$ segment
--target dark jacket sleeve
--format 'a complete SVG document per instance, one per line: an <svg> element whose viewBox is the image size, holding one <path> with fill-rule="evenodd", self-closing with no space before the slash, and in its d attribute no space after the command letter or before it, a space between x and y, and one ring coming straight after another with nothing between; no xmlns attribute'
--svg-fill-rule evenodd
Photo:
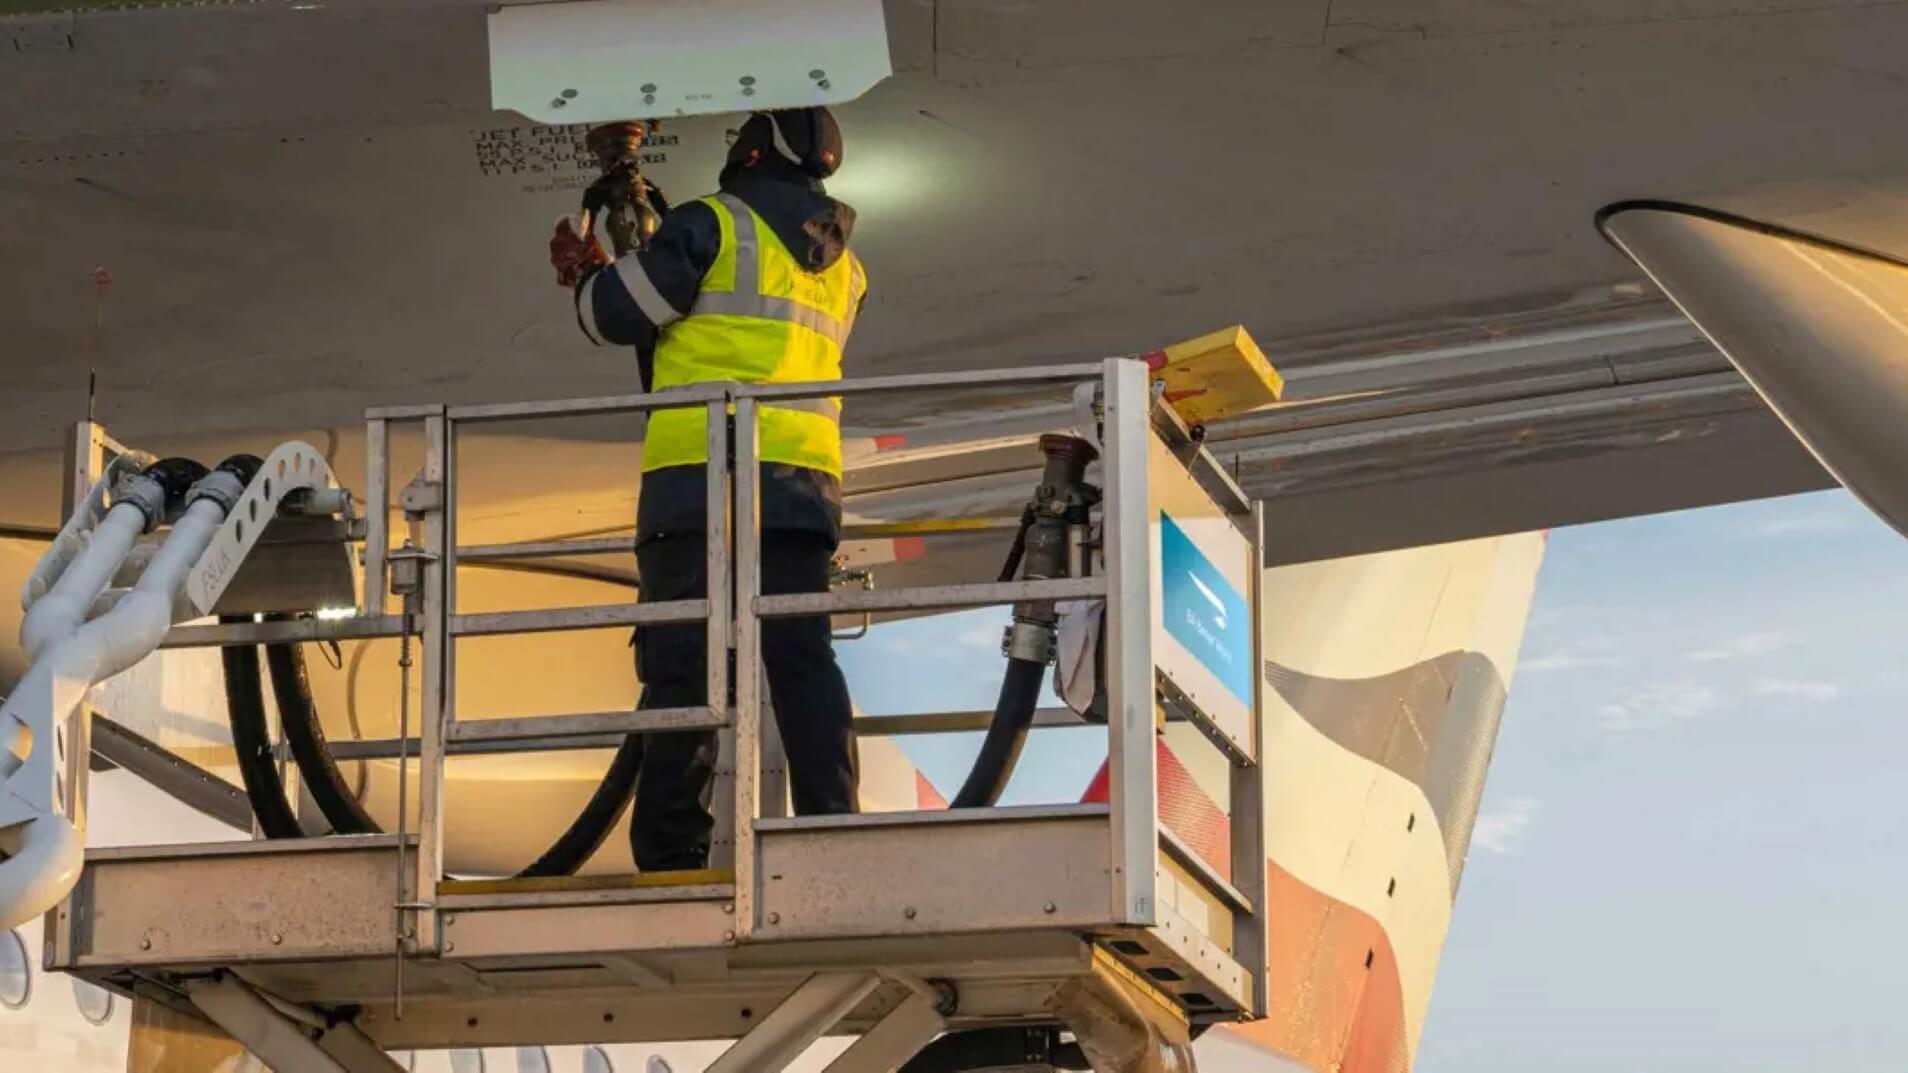
<svg viewBox="0 0 1908 1073"><path fill-rule="evenodd" d="M702 202L688 202L669 211L648 247L586 276L576 290L576 304L579 326L598 345L635 346L642 358L645 390L650 382L650 360L658 332L686 314L693 304L702 280L720 249L720 230L714 213Z"/></svg>

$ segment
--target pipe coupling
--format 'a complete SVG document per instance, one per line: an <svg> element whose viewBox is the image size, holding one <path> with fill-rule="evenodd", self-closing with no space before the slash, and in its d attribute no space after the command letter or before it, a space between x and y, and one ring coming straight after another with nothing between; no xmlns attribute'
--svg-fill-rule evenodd
<svg viewBox="0 0 1908 1073"><path fill-rule="evenodd" d="M165 486L156 478L142 472L123 475L115 485L113 491L114 504L127 503L138 508L144 517L144 532L151 532L160 526L167 518L167 492Z"/></svg>
<svg viewBox="0 0 1908 1073"><path fill-rule="evenodd" d="M251 454L236 454L225 459L211 472L204 475L193 484L187 496L187 505L208 498L220 504L224 512L229 515L264 463L259 457Z"/></svg>
<svg viewBox="0 0 1908 1073"><path fill-rule="evenodd" d="M123 482L115 487L115 496L133 502L146 517L146 532L171 522L181 514L186 506L188 493L194 484L206 475L207 469L200 463L190 458L173 457L163 459L148 466L138 475L139 480L130 484ZM138 482L150 482L150 488Z"/></svg>
<svg viewBox="0 0 1908 1073"><path fill-rule="evenodd" d="M223 469L212 472L192 485L187 498L188 505L204 499L210 499L218 503L224 512L229 515L245 492L246 485L235 475Z"/></svg>
<svg viewBox="0 0 1908 1073"><path fill-rule="evenodd" d="M1042 624L1015 621L1004 630L1001 653L1010 659L1046 665L1053 663L1057 655L1056 631L1050 626Z"/></svg>

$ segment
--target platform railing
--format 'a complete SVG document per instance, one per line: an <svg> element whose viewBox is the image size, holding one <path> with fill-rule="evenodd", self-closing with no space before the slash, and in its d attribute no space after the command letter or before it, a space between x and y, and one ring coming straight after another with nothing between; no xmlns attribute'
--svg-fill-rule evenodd
<svg viewBox="0 0 1908 1073"><path fill-rule="evenodd" d="M1035 600L1104 599L1110 828L1105 925L1118 929L1162 927L1161 856L1179 863L1232 916L1241 967L1256 977L1263 932L1262 786L1255 739L1233 760L1233 883L1181 845L1159 822L1155 742L1159 709L1154 657L1148 474L1150 438L1160 435L1175 453L1200 455L1195 439L1160 427L1155 395L1142 362L1110 358L1104 362L973 373L912 375L800 384L713 384L636 395L489 405L388 407L368 411L362 601L358 618L176 627L168 647L405 636L419 644L421 692L415 737L336 745L339 758L401 757L399 783L415 778L419 804L415 846L401 871L400 931L412 955L443 953L438 891L443 875L445 762L448 755L613 745L628 733L695 728L725 729L734 739L733 783L726 807L734 838L733 942L746 942L760 926L757 827L764 814L761 623L779 617L977 608ZM1058 389L1095 385L1101 437L1103 570L1091 576L1042 581L983 582L778 596L761 594L757 419L761 406L826 396L852 401L884 394L930 392L978 386ZM708 412L706 599L459 613L456 576L462 562L624 550L628 543L591 540L459 545L458 433L473 427L512 422L641 414L688 406ZM459 720L456 693L456 641L468 637L702 621L707 655L706 704L697 708ZM930 732L982 727L986 712L864 718L863 732ZM423 427L423 464L414 480L394 490L391 443L394 427ZM1217 503L1242 523L1249 509L1255 548L1259 517L1222 471L1200 456ZM395 561L415 563L418 590L393 614L388 603ZM390 521L401 512L413 524L417 546L394 545ZM777 832L841 824L840 818L774 819ZM959 817L963 823L1013 819L1015 809L983 810ZM1059 712L1047 712L1037 725L1068 722ZM405 854L412 840L399 836L396 851ZM730 650L741 673L730 681ZM1256 570L1250 599L1257 620Z"/></svg>
<svg viewBox="0 0 1908 1073"><path fill-rule="evenodd" d="M767 618L893 611L941 611L1040 600L1107 598L1110 680L1109 761L1113 771L1110 922L1134 925L1154 923L1156 818L1145 520L1146 441L1151 397L1144 366L1129 360L994 373L934 374L798 384L704 385L638 395L473 406L384 408L367 412L365 617L381 620L391 544L390 425L402 422L424 424L425 466L396 504L420 523L423 584L415 614L397 625L421 636L422 698L418 746L419 840L405 902L420 949L428 947L435 932L432 892L442 875L444 758L451 752L549 748L634 732L702 727L732 731L735 763L730 808L734 842L736 941L745 941L758 924L755 825L763 814L760 625ZM757 414L762 405L832 396L850 400L885 394L942 391L965 386L1060 388L1098 382L1104 412L1106 575L1047 581L963 584L767 597L760 593ZM689 405L708 410L706 600L467 614L457 612L456 577L461 561L569 552L563 546L458 545L457 434L468 427L495 423L649 413ZM705 623L707 704L701 708L464 722L457 719L455 642L460 637L695 621ZM730 682L728 652L742 671Z"/></svg>

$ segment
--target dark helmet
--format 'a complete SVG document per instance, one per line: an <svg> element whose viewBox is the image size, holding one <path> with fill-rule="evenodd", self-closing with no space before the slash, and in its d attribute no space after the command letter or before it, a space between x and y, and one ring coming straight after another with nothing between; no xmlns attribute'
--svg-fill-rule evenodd
<svg viewBox="0 0 1908 1073"><path fill-rule="evenodd" d="M825 180L838 170L843 156L843 141L839 126L830 111L822 106L799 109L752 113L742 126L728 153L729 167L752 168L771 153L778 155L812 178Z"/></svg>

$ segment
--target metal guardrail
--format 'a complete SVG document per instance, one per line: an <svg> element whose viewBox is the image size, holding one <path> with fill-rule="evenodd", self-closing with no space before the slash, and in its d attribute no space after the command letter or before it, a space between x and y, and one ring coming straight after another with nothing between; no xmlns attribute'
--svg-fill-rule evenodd
<svg viewBox="0 0 1908 1073"><path fill-rule="evenodd" d="M391 844L400 855L399 929L410 955L442 955L439 884L443 879L445 760L452 755L609 747L631 732L715 728L733 737L733 789L717 816L732 826L734 942L746 942L760 926L757 832L841 828L840 818L765 819L764 801L781 792L764 780L760 632L763 621L787 617L951 610L1042 600L1104 599L1109 793L1107 804L1088 810L1108 822L1106 926L1149 928L1178 919L1161 901L1162 860L1171 860L1237 919L1234 932L1251 937L1263 904L1263 849L1257 821L1262 773L1239 755L1256 756L1257 743L1232 743L1234 812L1255 817L1235 843L1231 883L1159 825L1148 468L1153 437L1188 464L1202 486L1237 522L1249 508L1242 493L1170 411L1158 406L1142 363L1113 358L1104 362L991 372L903 376L789 385L704 385L649 394L475 406L413 406L368 410L362 603L357 617L179 627L170 632L166 648L395 637L418 643L422 701L418 728L390 739L333 744L337 759L399 758L401 799L415 779L419 802L414 840L401 827ZM1095 384L1101 425L1102 571L1092 576L1040 581L989 582L773 596L760 593L756 410L775 401L986 386L1075 387ZM627 554L626 537L459 545L458 431L493 422L640 413L684 407L703 407L708 415L706 576L715 580L704 600L459 613L456 584L459 565L574 555ZM703 622L709 704L693 708L460 720L456 693L456 643L461 638ZM951 712L858 718L860 734L910 734L985 729L991 712ZM391 486L391 425L423 425L424 466L400 494ZM848 538L1004 529L1014 518L868 526ZM394 612L389 588L395 564L417 575L416 593ZM394 507L409 515L419 546L393 548L390 522ZM959 823L1011 822L1025 810L963 810ZM1070 711L1049 708L1036 714L1035 726L1081 725Z"/></svg>
<svg viewBox="0 0 1908 1073"><path fill-rule="evenodd" d="M415 741L420 802L418 847L402 899L421 950L435 940L433 891L442 871L444 757L452 753L587 747L630 731L680 725L720 728L734 737L736 771L730 807L736 876L734 899L738 942L755 928L755 829L764 795L760 759L763 697L753 670L729 682L729 650L740 669L758 666L760 622L779 617L971 608L1045 599L1068 600L1110 596L1107 633L1114 646L1109 754L1113 769L1110 921L1151 924L1157 899L1152 692L1144 527L1146 446L1153 406L1145 368L1134 361L1116 361L993 372L896 376L824 383L703 385L639 395L469 406L384 408L368 411L367 523L362 619L335 623L284 623L280 640L417 634L422 640L423 720ZM748 506L757 502L756 410L775 401L939 390L975 386L1068 387L1098 382L1105 419L1107 576L1031 582L985 583L778 596L760 595L758 526ZM457 432L465 427L495 422L640 413L699 406L708 410L707 577L735 579L736 607L729 608L729 586L712 583L707 600L472 614L456 612L456 568L470 562L625 552L629 542L614 538L485 545L458 545ZM456 715L454 645L462 637L704 621L709 671L706 709L462 721ZM389 442L392 423L424 425L425 469L407 490L408 512L421 529L422 594L413 617L386 613L391 497ZM262 637L250 627L197 627L176 632L168 644L215 644ZM409 741L340 745L339 757L409 752ZM948 524L951 533L1003 524L989 518Z"/></svg>

